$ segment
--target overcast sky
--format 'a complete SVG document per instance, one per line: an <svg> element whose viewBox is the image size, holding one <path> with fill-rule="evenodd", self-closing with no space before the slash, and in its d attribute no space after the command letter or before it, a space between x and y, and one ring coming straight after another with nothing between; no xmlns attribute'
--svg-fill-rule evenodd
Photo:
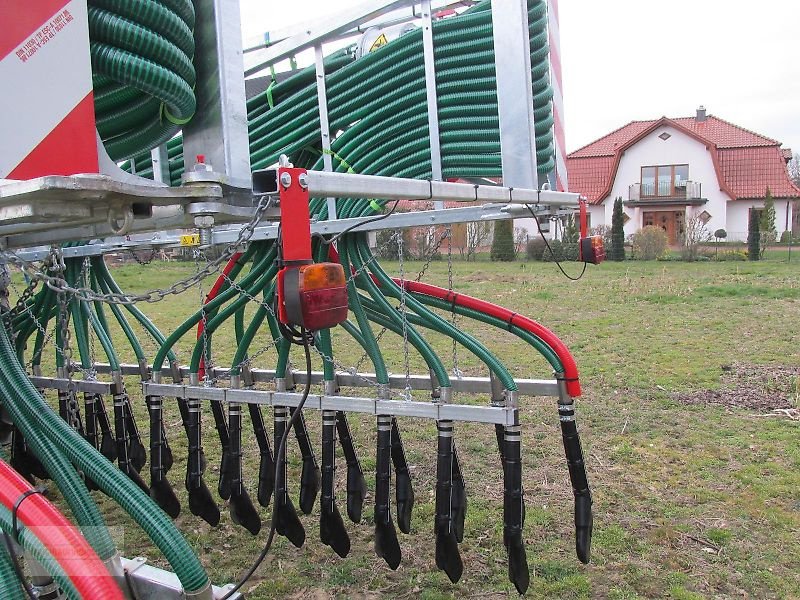
<svg viewBox="0 0 800 600"><path fill-rule="evenodd" d="M786 146L800 153L800 0L604 0L559 0L567 147L570 152L633 120L693 115L698 105L705 105L709 113L782 142ZM346 7L363 4L365 0L293 0L289 3L261 0L241 0L245 39L331 14Z"/></svg>

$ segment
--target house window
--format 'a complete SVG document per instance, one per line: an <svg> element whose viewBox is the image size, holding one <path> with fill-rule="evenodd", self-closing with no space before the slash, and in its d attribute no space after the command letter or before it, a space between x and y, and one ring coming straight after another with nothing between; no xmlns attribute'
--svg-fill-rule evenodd
<svg viewBox="0 0 800 600"><path fill-rule="evenodd" d="M663 165L661 166L647 166L641 168L641 197L674 197L682 195L685 191L688 178L688 165Z"/></svg>

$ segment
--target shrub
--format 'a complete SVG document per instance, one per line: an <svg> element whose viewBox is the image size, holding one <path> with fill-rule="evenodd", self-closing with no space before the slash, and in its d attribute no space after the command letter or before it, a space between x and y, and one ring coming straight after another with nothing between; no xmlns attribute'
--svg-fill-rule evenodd
<svg viewBox="0 0 800 600"><path fill-rule="evenodd" d="M387 230L379 230L376 234L376 255L380 258L390 260L399 260L399 250L398 241L395 236L396 230ZM413 258L411 251L412 232L409 228L403 231L403 249L404 259L408 260Z"/></svg>
<svg viewBox="0 0 800 600"><path fill-rule="evenodd" d="M748 255L746 251L742 250L730 250L721 253L717 256L717 260L722 261L745 261L748 259Z"/></svg>
<svg viewBox="0 0 800 600"><path fill-rule="evenodd" d="M622 197L617 197L614 202L612 217L612 222L611 245L609 259L615 261L622 261L625 259L624 238L624 227L623 214Z"/></svg>
<svg viewBox="0 0 800 600"><path fill-rule="evenodd" d="M727 237L727 233L725 229L719 228L721 229L716 230L713 235L717 240L722 239L726 239Z"/></svg>
<svg viewBox="0 0 800 600"><path fill-rule="evenodd" d="M526 245L526 255L529 260L538 261L543 261L543 253L547 252L545 240L540 237L536 237L529 240Z"/></svg>
<svg viewBox="0 0 800 600"><path fill-rule="evenodd" d="M564 261L579 261L579 243L575 242L569 242L563 244L564 248L563 249Z"/></svg>
<svg viewBox="0 0 800 600"><path fill-rule="evenodd" d="M578 244L573 242L564 242L560 240L549 240L550 250L545 248L541 259L545 262L554 262L577 261L579 253Z"/></svg>
<svg viewBox="0 0 800 600"><path fill-rule="evenodd" d="M504 261L509 262L515 260L515 250L513 230L513 221L509 220L495 221L494 232L494 236L492 244L490 257L492 261Z"/></svg>
<svg viewBox="0 0 800 600"><path fill-rule="evenodd" d="M552 262L556 261L560 262L564 260L564 245L562 241L558 240L549 240L549 251L546 247L542 256L542 260L546 262Z"/></svg>
<svg viewBox="0 0 800 600"><path fill-rule="evenodd" d="M654 260L660 258L666 250L668 245L667 233L660 227L650 225L643 228L633 235L633 245L634 255L641 260Z"/></svg>
<svg viewBox="0 0 800 600"><path fill-rule="evenodd" d="M783 244L787 244L792 242L792 235L791 231L787 230L784 230L781 234L780 239L780 243Z"/></svg>
<svg viewBox="0 0 800 600"><path fill-rule="evenodd" d="M763 258L766 250L768 246L776 241L777 237L777 233L775 224L776 220L776 214L773 197L769 188L767 188L766 193L764 207L760 214L759 224L760 244L760 258Z"/></svg>
<svg viewBox="0 0 800 600"><path fill-rule="evenodd" d="M759 215L755 210L751 210L750 212L748 228L748 258L752 261L757 261L760 257L760 243L759 220Z"/></svg>

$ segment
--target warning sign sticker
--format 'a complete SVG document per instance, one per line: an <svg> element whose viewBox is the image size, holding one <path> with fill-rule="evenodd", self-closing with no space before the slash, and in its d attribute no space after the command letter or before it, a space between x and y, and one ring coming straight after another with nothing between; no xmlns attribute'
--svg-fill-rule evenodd
<svg viewBox="0 0 800 600"><path fill-rule="evenodd" d="M385 34L382 32L372 44L369 49L369 52L372 52L384 45L388 44L388 40Z"/></svg>
<svg viewBox="0 0 800 600"><path fill-rule="evenodd" d="M199 246L200 243L199 234L193 234L181 235L180 240L180 246L185 247Z"/></svg>

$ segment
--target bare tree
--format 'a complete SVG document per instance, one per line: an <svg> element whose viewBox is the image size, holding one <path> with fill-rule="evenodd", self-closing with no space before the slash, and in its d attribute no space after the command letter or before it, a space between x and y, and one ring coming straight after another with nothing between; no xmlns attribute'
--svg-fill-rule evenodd
<svg viewBox="0 0 800 600"><path fill-rule="evenodd" d="M693 261L697 259L701 244L709 242L712 236L706 227L704 220L699 215L695 215L685 221L685 230L683 236L683 240L682 257L686 260Z"/></svg>
<svg viewBox="0 0 800 600"><path fill-rule="evenodd" d="M518 256L525 251L528 237L528 232L526 228L518 227L520 228L514 228L514 236L515 252L517 256Z"/></svg>
<svg viewBox="0 0 800 600"><path fill-rule="evenodd" d="M788 169L789 175L795 185L800 186L800 154L794 152L793 158L789 161L788 165Z"/></svg>
<svg viewBox="0 0 800 600"><path fill-rule="evenodd" d="M474 260L477 250L486 244L491 236L492 228L490 223L485 221L473 222L468 223L466 228L465 249L465 257L468 262L471 256Z"/></svg>

